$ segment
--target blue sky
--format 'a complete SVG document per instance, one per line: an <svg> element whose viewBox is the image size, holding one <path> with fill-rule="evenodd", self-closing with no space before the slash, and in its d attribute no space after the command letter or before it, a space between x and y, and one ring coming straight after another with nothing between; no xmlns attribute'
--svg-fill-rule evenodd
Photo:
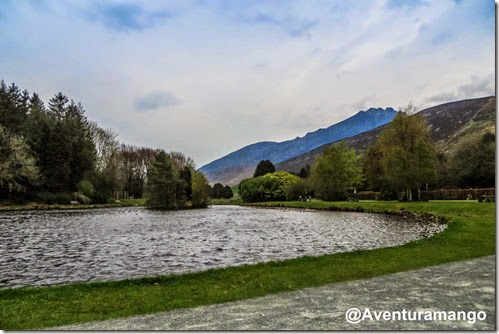
<svg viewBox="0 0 499 334"><path fill-rule="evenodd" d="M95 1L1 0L0 5L0 71L2 79L41 94L46 101L58 90L84 104L91 119L118 132L119 139L127 143L181 151L193 157L199 166L250 143L266 140L286 140L334 123L370 107L405 106L411 101L422 108L453 100L494 94L495 27L494 2L490 0L335 0L264 0Z"/></svg>

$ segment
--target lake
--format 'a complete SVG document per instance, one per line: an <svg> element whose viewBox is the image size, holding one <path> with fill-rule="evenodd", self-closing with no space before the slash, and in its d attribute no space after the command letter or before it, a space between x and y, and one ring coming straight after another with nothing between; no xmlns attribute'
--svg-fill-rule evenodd
<svg viewBox="0 0 499 334"><path fill-rule="evenodd" d="M409 220L405 217L366 213L319 211L291 209L272 209L232 206L214 206L207 209L176 211L154 211L143 208L114 208L83 210L6 212L0 214L0 288L62 284L86 281L101 281L198 271L214 268L294 258L306 255L317 255L398 245L430 236L445 229L445 225Z"/></svg>

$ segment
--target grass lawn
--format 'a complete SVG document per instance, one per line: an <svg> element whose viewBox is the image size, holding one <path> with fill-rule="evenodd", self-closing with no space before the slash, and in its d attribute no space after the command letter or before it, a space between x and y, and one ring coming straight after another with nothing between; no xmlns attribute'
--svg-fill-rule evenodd
<svg viewBox="0 0 499 334"><path fill-rule="evenodd" d="M66 204L48 204L32 203L19 205L13 204L4 204L0 203L0 211L11 211L34 210L41 210L80 209L110 208L115 207L143 206L146 200L142 199L123 199L116 203L102 204L80 204L76 205Z"/></svg>
<svg viewBox="0 0 499 334"><path fill-rule="evenodd" d="M427 239L416 241L400 246L373 250L357 251L314 257L308 257L269 263L210 270L197 273L98 283L84 283L50 287L7 289L0 290L0 328L5 330L38 329L73 323L93 321L231 301L337 282L366 278L459 260L495 254L495 203L441 202L409 203L368 201L357 203L312 201L308 202L286 202L266 203L261 205L311 208L318 209L340 209L351 210L363 208L370 211L385 212L406 211L435 214L449 219L449 226L445 231Z"/></svg>

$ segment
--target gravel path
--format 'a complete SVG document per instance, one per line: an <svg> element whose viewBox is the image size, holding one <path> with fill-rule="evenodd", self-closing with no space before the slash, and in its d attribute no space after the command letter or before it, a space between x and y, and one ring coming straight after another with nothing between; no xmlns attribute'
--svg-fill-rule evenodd
<svg viewBox="0 0 499 334"><path fill-rule="evenodd" d="M496 329L495 300L495 256L490 256L472 260L448 264L378 277L371 279L334 284L247 300L135 317L61 327L56 329L91 330L167 330L171 329L194 330L276 330L280 329L303 330L380 330L384 329L437 330L468 330L472 329L491 330ZM482 311L486 313L486 319L471 323L467 320L455 321L434 320L406 321L364 320L357 324L349 324L344 317L349 308L357 308L363 311L366 307L373 311L434 311Z"/></svg>

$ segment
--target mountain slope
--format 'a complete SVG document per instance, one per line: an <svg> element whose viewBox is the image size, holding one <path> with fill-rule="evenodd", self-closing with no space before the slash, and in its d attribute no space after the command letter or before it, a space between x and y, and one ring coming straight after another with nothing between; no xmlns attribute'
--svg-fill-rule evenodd
<svg viewBox="0 0 499 334"><path fill-rule="evenodd" d="M327 128L308 133L303 137L298 137L292 140L281 142L261 142L249 145L229 154L206 165L198 169L205 174L211 183L219 182L225 184L234 185L244 178L251 176L258 162L266 159L270 160L275 164L286 160L307 152L323 145L370 130L386 123L390 122L397 112L391 108L372 108L365 111L361 111L349 118L336 124L332 125Z"/></svg>
<svg viewBox="0 0 499 334"><path fill-rule="evenodd" d="M453 150L461 142L470 136L480 134L486 131L495 132L496 100L494 96L457 101L448 103L425 109L419 112L424 116L431 130L432 137L435 142L437 149L442 152L448 152ZM300 169L308 164L312 165L315 159L320 156L326 147L332 144L332 142L282 162L276 165L276 169L281 170L298 172ZM344 139L345 143L359 151L364 149L370 144L374 143L379 135L386 125L384 125L363 133Z"/></svg>

